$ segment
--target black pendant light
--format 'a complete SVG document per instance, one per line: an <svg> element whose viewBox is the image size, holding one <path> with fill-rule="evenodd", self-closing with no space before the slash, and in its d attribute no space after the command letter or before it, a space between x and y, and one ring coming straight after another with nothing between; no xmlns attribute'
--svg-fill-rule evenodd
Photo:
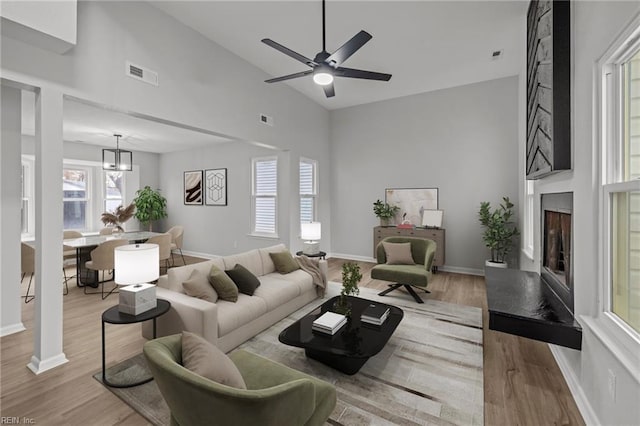
<svg viewBox="0 0 640 426"><path fill-rule="evenodd" d="M116 138L116 149L102 149L102 166L103 170L114 171L132 171L132 152L127 150L123 150L119 148L119 138L123 136L119 134L113 134Z"/></svg>

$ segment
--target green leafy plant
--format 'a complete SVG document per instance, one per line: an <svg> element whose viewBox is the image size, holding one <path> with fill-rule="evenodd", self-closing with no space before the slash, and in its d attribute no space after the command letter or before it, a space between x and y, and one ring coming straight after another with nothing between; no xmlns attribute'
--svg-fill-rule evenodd
<svg viewBox="0 0 640 426"><path fill-rule="evenodd" d="M148 185L136 192L136 197L133 201L136 207L135 217L144 225L148 225L150 231L152 228L152 222L163 218L167 217L166 206L167 200L158 191L151 189Z"/></svg>
<svg viewBox="0 0 640 426"><path fill-rule="evenodd" d="M395 216L395 214L401 209L397 206L394 206L387 203L383 203L380 199L373 203L373 210L376 216L381 219L389 219Z"/></svg>
<svg viewBox="0 0 640 426"><path fill-rule="evenodd" d="M114 212L105 212L101 214L101 220L105 226L113 226L117 232L124 232L122 225L132 217L134 216L135 205L136 204L132 203L125 208L121 205L116 208Z"/></svg>
<svg viewBox="0 0 640 426"><path fill-rule="evenodd" d="M481 202L479 213L479 221L485 228L483 235L483 239L486 245L491 251L491 262L504 263L506 256L512 248L514 238L519 235L519 231L511 219L513 215L513 210L514 204L510 202L509 197L503 197L503 201L496 209L492 210L489 202Z"/></svg>
<svg viewBox="0 0 640 426"><path fill-rule="evenodd" d="M351 307L347 297L350 295L355 295L359 294L358 284L362 278L359 265L355 263L347 262L342 265L342 287L340 296L334 304L334 308L335 312L340 313L346 316L350 316L351 312Z"/></svg>

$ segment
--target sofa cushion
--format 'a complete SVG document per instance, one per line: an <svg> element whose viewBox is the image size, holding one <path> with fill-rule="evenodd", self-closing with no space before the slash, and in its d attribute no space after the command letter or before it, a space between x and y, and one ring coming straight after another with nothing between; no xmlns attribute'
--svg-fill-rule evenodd
<svg viewBox="0 0 640 426"><path fill-rule="evenodd" d="M390 265L411 265L415 264L411 252L411 243L392 243L383 241L382 244L384 248L386 256L386 263Z"/></svg>
<svg viewBox="0 0 640 426"><path fill-rule="evenodd" d="M208 279L211 285L217 293L220 299L232 302L236 302L238 299L238 288L232 279L222 270L215 265L212 265L209 272Z"/></svg>
<svg viewBox="0 0 640 426"><path fill-rule="evenodd" d="M210 283L207 276L197 269L193 269L191 275L188 280L184 281L183 284L184 291L187 295L208 301L214 303L218 300L218 295L216 291Z"/></svg>
<svg viewBox="0 0 640 426"><path fill-rule="evenodd" d="M277 252L288 251L287 247L283 244L280 244L269 247L263 248L258 250L261 258L263 269L263 275L265 275L276 271L273 261L269 255L269 253L273 252Z"/></svg>
<svg viewBox="0 0 640 426"><path fill-rule="evenodd" d="M168 289L174 291L185 294L182 284L184 281L188 280L191 274L192 270L196 269L202 272L205 276L208 275L212 265L215 265L224 270L224 264L221 258L217 258L202 262L168 269L167 274L167 281Z"/></svg>
<svg viewBox="0 0 640 426"><path fill-rule="evenodd" d="M300 269L300 267L289 251L284 251L280 252L274 252L268 253L274 264L277 271L282 274L286 274L294 271Z"/></svg>
<svg viewBox="0 0 640 426"><path fill-rule="evenodd" d="M238 254L226 256L222 258L224 262L224 270L229 270L235 267L236 264L240 264L250 271L250 272L256 276L260 276L264 274L263 273L262 261L258 250L253 250Z"/></svg>
<svg viewBox="0 0 640 426"><path fill-rule="evenodd" d="M278 277L283 280L293 283L300 288L300 294L304 293L308 291L315 291L315 287L313 283L313 279L311 275L301 269L300 269L287 274L280 274L276 272L268 275Z"/></svg>
<svg viewBox="0 0 640 426"><path fill-rule="evenodd" d="M237 287L239 291L250 296L254 294L255 290L260 286L260 282L257 277L241 264L236 264L232 269L225 271L227 275L231 278Z"/></svg>
<svg viewBox="0 0 640 426"><path fill-rule="evenodd" d="M240 293L238 297L237 303L220 300L216 303L218 310L218 336L222 337L257 318L263 315L267 312L267 306L265 301L261 298L250 296Z"/></svg>
<svg viewBox="0 0 640 426"><path fill-rule="evenodd" d="M272 273L260 277L261 286L257 288L253 296L261 298L266 302L267 309L271 311L297 297L301 294L300 288L295 282L283 279L283 275L276 273Z"/></svg>
<svg viewBox="0 0 640 426"><path fill-rule="evenodd" d="M184 367L193 372L208 379L227 386L242 389L246 389L246 385L240 372L236 366L230 358L216 347L198 335L184 331L182 334L182 362Z"/></svg>

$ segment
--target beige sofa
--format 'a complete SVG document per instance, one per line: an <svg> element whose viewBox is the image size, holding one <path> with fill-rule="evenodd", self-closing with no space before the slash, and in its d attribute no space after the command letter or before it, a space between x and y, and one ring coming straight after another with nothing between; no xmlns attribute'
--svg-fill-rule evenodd
<svg viewBox="0 0 640 426"><path fill-rule="evenodd" d="M167 274L158 279L157 297L167 300L171 303L171 310L157 319L157 337L179 333L185 330L200 335L223 351L227 352L317 298L319 293L310 274L300 269L288 274L281 274L276 271L269 253L288 250L282 243L271 247L249 251L244 253L217 258L200 263L169 269ZM188 279L195 268L207 275L214 264L225 271L232 268L237 264L241 264L257 276L261 284L252 296L240 293L236 303L220 300L214 303L186 295L181 284ZM152 338L152 324L148 321L142 325L143 337ZM322 273L326 278L327 266L326 261L321 260L319 266Z"/></svg>

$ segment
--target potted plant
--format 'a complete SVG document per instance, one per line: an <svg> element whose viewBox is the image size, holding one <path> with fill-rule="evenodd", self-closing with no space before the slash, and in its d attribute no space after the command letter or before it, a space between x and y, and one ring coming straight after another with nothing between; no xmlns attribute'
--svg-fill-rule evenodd
<svg viewBox="0 0 640 426"><path fill-rule="evenodd" d="M491 251L491 259L486 261L486 265L504 268L507 268L506 257L513 245L513 239L519 235L519 231L511 219L513 215L513 210L514 204L510 202L509 197L503 197L503 201L496 209L492 210L489 202L481 202L479 213L479 221L485 228L483 235L483 239L486 245Z"/></svg>
<svg viewBox="0 0 640 426"><path fill-rule="evenodd" d="M351 262L347 262L342 265L342 287L340 295L334 306L336 312L349 316L351 312L350 305L348 301L348 296L359 294L358 284L362 278L359 265Z"/></svg>
<svg viewBox="0 0 640 426"><path fill-rule="evenodd" d="M387 226L390 219L394 217L395 215L400 209L398 206L394 206L387 203L383 203L380 199L373 203L373 210L376 216L380 218L380 222L381 226Z"/></svg>
<svg viewBox="0 0 640 426"><path fill-rule="evenodd" d="M125 232L123 227L124 223L134 216L135 205L136 204L132 203L125 208L121 205L116 208L114 212L106 212L102 213L101 218L102 223L106 226L112 226L116 232Z"/></svg>
<svg viewBox="0 0 640 426"><path fill-rule="evenodd" d="M151 232L152 229L152 222L163 218L167 217L166 206L167 200L158 191L151 189L148 185L136 192L136 197L133 201L136 208L135 217L144 225L148 225Z"/></svg>

